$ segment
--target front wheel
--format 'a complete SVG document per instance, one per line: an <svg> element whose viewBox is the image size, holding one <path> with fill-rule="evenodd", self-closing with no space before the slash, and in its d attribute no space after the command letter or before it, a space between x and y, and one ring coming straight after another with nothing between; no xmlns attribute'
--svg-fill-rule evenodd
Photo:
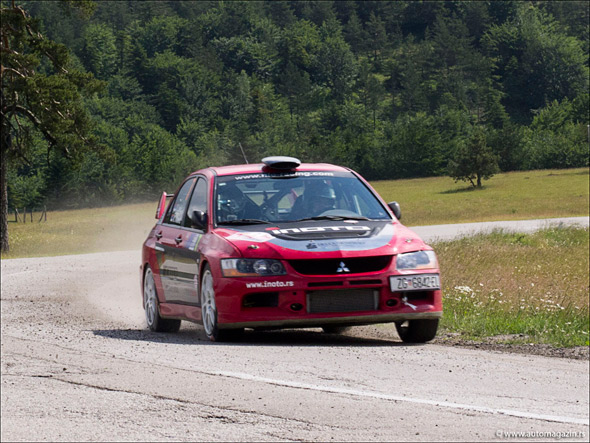
<svg viewBox="0 0 590 443"><path fill-rule="evenodd" d="M217 319L217 311L213 281L213 277L209 265L205 265L201 282L201 289L200 293L202 321L205 333L210 340L216 342L228 341L236 339L240 336L244 329L239 329L223 330L219 329Z"/></svg>
<svg viewBox="0 0 590 443"><path fill-rule="evenodd" d="M156 332L177 332L180 328L181 320L175 319L165 319L160 316L159 311L159 304L153 273L150 267L148 265L147 268L144 279L144 307L147 325L150 330Z"/></svg>
<svg viewBox="0 0 590 443"><path fill-rule="evenodd" d="M435 338L437 331L439 320L437 319L418 319L416 320L412 320L401 322L397 322L395 323L398 334L403 342L410 343L425 343Z"/></svg>

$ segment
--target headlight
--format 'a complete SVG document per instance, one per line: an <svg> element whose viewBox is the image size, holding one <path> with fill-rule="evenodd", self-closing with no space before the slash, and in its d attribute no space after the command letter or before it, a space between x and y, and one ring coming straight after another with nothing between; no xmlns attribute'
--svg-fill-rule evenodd
<svg viewBox="0 0 590 443"><path fill-rule="evenodd" d="M285 275L286 272L281 262L273 259L222 259L221 264L222 272L225 277L237 277L260 276L266 276Z"/></svg>
<svg viewBox="0 0 590 443"><path fill-rule="evenodd" d="M418 251L416 252L406 253L398 255L396 261L396 269L399 270L418 269L431 268L438 268L438 262L434 251Z"/></svg>

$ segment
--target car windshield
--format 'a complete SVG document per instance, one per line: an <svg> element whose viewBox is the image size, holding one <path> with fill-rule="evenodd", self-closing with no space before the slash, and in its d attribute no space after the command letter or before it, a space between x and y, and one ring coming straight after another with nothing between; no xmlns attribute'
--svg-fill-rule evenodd
<svg viewBox="0 0 590 443"><path fill-rule="evenodd" d="M241 220L241 224L271 222L282 222L306 220L340 220L344 219L371 220L390 220L388 212L373 194L356 176L348 172L302 172L287 175L283 174L249 174L218 177L216 185L215 208L217 224L235 224Z"/></svg>

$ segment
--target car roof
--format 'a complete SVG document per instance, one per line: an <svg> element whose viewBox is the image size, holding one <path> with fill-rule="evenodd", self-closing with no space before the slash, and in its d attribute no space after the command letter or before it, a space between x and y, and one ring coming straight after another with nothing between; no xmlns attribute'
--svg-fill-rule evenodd
<svg viewBox="0 0 590 443"><path fill-rule="evenodd" d="M243 174L262 173L265 166L262 162L255 164L232 165L228 166L214 167L207 168L219 176L223 176ZM329 171L334 172L351 171L347 168L325 163L303 163L295 169L298 171ZM194 173L200 172L199 170Z"/></svg>

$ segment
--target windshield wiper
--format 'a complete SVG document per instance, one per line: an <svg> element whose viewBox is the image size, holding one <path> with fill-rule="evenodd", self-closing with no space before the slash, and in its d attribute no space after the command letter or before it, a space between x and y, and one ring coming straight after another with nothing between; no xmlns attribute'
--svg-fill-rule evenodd
<svg viewBox="0 0 590 443"><path fill-rule="evenodd" d="M369 218L362 216L348 216L330 215L326 215L324 216L318 216L300 219L295 221L297 221L297 222L301 221L320 220L369 220Z"/></svg>
<svg viewBox="0 0 590 443"><path fill-rule="evenodd" d="M221 221L217 223L220 224L241 225L254 224L267 224L271 223L268 221L257 219L238 219L236 220L231 220Z"/></svg>

